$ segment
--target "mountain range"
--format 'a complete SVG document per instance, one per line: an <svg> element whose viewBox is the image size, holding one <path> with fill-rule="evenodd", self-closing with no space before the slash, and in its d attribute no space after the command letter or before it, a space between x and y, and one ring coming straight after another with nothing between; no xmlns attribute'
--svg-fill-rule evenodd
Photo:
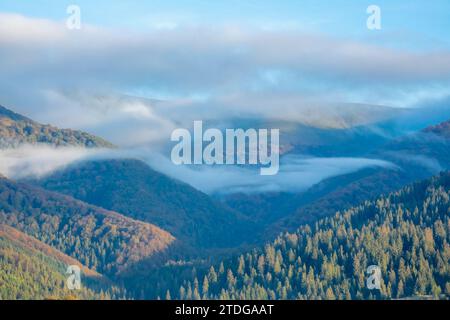
<svg viewBox="0 0 450 320"><path fill-rule="evenodd" d="M367 168L325 179L304 191L208 194L155 170L142 160L130 158L109 158L81 160L59 168L42 177L29 177L16 180L10 177L0 176L0 262L3 270L14 270L1 274L0 298L153 298L243 298L367 298L372 296L360 291L342 275L349 270L326 265L332 274L329 282L319 284L322 275L316 271L324 266L310 259L311 251L305 252L303 246L315 237L308 228L315 225L316 236L338 232L332 217L338 212L348 213L363 210L364 221L352 225L357 233L363 225L380 228L386 219L395 230L395 217L374 218L371 209L376 203L395 197L398 205L387 208L396 214L394 209L407 205L407 197L396 197L394 191L413 196L407 185L434 176L450 168L450 120L407 134L383 134L374 123L348 128L318 128L302 124L291 130L286 138L286 153L319 156L350 156L382 159L391 163L389 167ZM0 106L0 148L9 150L24 145L47 145L59 148L113 149L118 148L102 138L80 131L43 125ZM438 261L443 261L445 271L440 270L419 292L436 295L445 294L448 277L448 242L436 237L434 233L435 248L433 261L428 260L428 268L439 268ZM436 190L443 190L436 219L422 223L414 217L408 217L402 225L415 224L418 238L427 236L425 231L436 223L446 225L448 218L448 202L445 198L448 193L448 176L442 175L424 183ZM67 291L64 287L64 265L79 264L88 280L82 292ZM257 252L267 243L281 250L280 255L275 249L275 259L266 251L264 258L272 280L265 279L270 275L261 274L256 279L251 266L260 271ZM397 282L388 295L387 286L381 297L391 298L414 294L415 285L409 284L400 291ZM312 277L310 289L292 286L291 266L296 277ZM337 263L332 251L324 251L325 242L315 249L322 262ZM27 274L18 261L36 264L35 272ZM430 194L421 193L419 206L430 201ZM294 237L305 239L301 244L285 246ZM245 272L240 261L229 258L244 253ZM11 274L20 279L23 290L14 286ZM411 255L410 246L404 245L399 254ZM210 293L201 282L205 277L212 284ZM339 283L347 283L348 291L339 292ZM350 237L345 244L365 239ZM286 264L282 261L291 260L291 255L298 264ZM26 287L33 277L37 286ZM211 274L210 267L216 268L217 275ZM224 263L232 274L221 269ZM335 241L327 240L337 250ZM341 260L355 258L342 255ZM303 141L300 133L308 133ZM301 261L309 261L305 267Z"/></svg>

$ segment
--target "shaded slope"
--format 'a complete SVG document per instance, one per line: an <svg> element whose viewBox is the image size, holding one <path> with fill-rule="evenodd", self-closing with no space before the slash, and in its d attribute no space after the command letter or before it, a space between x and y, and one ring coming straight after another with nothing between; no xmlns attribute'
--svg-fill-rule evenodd
<svg viewBox="0 0 450 320"><path fill-rule="evenodd" d="M248 231L251 226L250 220L214 201L210 197L186 184L172 179L151 169L142 160L109 160L85 162L55 173L36 182L41 186L47 189L70 195L88 203L119 212L130 217L155 224L171 233L178 239L196 247L223 247L234 246L246 241L252 241Z"/></svg>

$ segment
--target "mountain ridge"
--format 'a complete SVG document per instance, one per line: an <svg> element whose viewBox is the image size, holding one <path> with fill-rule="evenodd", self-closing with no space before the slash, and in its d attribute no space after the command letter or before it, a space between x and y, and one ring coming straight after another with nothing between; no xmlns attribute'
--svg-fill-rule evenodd
<svg viewBox="0 0 450 320"><path fill-rule="evenodd" d="M450 139L450 120L446 120L448 121L445 121L433 126L430 126L424 129L423 132L428 133L433 133L439 136L441 136L445 138Z"/></svg>
<svg viewBox="0 0 450 320"><path fill-rule="evenodd" d="M54 126L41 124L24 116L14 112L0 105L0 148L7 148L14 147L23 144L27 144L44 143L59 146L81 146L89 148L114 148L115 146L109 142L101 138L82 131L69 129L60 129Z"/></svg>
<svg viewBox="0 0 450 320"><path fill-rule="evenodd" d="M113 275L119 272L129 264L166 249L175 239L167 232L153 225L126 217L116 212L110 211L84 203L70 197L36 187L2 178L0 182L0 223L6 224L53 247L78 260L88 267L107 275ZM115 247L111 247L111 243L116 243Z"/></svg>

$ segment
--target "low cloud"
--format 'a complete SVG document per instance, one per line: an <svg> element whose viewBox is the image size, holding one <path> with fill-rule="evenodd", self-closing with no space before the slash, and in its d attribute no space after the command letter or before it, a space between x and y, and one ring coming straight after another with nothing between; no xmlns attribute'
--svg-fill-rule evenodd
<svg viewBox="0 0 450 320"><path fill-rule="evenodd" d="M153 168L179 180L183 181L206 193L211 194L217 193L222 194L239 192L248 193L275 192L297 192L305 190L325 179L357 171L369 167L381 167L395 169L395 165L389 162L377 159L355 158L313 158L296 155L291 155L281 158L280 171L276 176L260 176L258 170L250 166L242 167L228 165L216 166L175 166L166 158L161 155L153 155L145 159Z"/></svg>
<svg viewBox="0 0 450 320"><path fill-rule="evenodd" d="M419 52L384 47L346 39L333 38L317 34L307 34L293 30L268 30L238 26L179 26L169 29L151 29L146 32L127 32L84 25L82 30L72 31L66 28L64 22L30 18L15 14L0 13L0 103L11 106L33 118L63 126L74 126L78 128L91 128L102 121L113 123L112 110L117 110L115 116L134 119L134 126L140 120L166 127L177 120L177 114L190 114L192 118L206 113L231 116L237 114L255 114L268 117L277 116L303 121L307 114L339 100L375 104L392 103L401 107L419 103L423 99L450 96L450 52L432 50ZM164 118L159 118L147 104L127 106L116 97L125 94L165 99L159 110L166 113ZM156 132L162 130L154 125ZM98 110L106 110L104 115Z"/></svg>
<svg viewBox="0 0 450 320"><path fill-rule="evenodd" d="M382 160L359 158L310 158L292 155L281 158L280 172L274 176L261 176L255 166L235 166L229 165L213 166L201 165L203 166L174 165L168 158L152 149L140 148L118 150L100 149L88 149L69 147L53 147L42 145L33 146L25 145L14 149L0 150L0 173L11 179L40 178L79 162L110 159L122 159L135 158L146 162L150 167L171 177L184 182L208 194L242 192L247 193L276 192L280 191L291 192L302 191L327 178L360 170L367 167L383 167L396 168L393 164Z"/></svg>

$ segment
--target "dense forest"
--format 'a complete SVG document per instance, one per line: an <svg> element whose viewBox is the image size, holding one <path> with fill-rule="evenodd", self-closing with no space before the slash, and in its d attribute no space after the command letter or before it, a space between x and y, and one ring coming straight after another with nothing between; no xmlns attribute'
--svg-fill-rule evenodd
<svg viewBox="0 0 450 320"><path fill-rule="evenodd" d="M385 299L403 298L415 296L430 296L437 297L450 294L450 173L446 172L429 180L412 185L373 201L369 201L331 217L322 219L311 226L303 226L296 232L281 235L262 250L254 250L207 268L193 268L183 273L185 278L181 286L167 291L163 297L181 299ZM366 286L366 270L370 264L381 267L381 290L369 290Z"/></svg>
<svg viewBox="0 0 450 320"><path fill-rule="evenodd" d="M0 177L0 222L13 227L75 258L88 267L104 274L113 275L134 262L166 249L174 239L170 234L150 224L131 219L114 212L95 207L69 197L5 179Z"/></svg>
<svg viewBox="0 0 450 320"><path fill-rule="evenodd" d="M112 160L88 161L65 168L37 181L27 181L41 186L46 189L69 195L79 200L121 213L134 219L151 223L171 233L185 245L189 245L196 248L229 247L243 242L252 240L249 236L255 227L250 219L225 206L187 184L170 178L151 169L147 164L142 161L130 159L110 159Z"/></svg>
<svg viewBox="0 0 450 320"><path fill-rule="evenodd" d="M112 282L97 273L82 266L79 262L48 246L10 227L0 224L0 299L18 299L22 300L33 299L120 299L125 298L125 291L113 285ZM82 274L81 279L81 290L69 290L66 284L67 278L66 270L68 265L77 265L81 267Z"/></svg>
<svg viewBox="0 0 450 320"><path fill-rule="evenodd" d="M43 125L0 106L0 148L14 147L24 143L31 144L39 143L50 144L57 146L75 146L92 148L97 147L105 147L110 148L114 146L103 139L81 131L69 129L61 129L48 125Z"/></svg>

